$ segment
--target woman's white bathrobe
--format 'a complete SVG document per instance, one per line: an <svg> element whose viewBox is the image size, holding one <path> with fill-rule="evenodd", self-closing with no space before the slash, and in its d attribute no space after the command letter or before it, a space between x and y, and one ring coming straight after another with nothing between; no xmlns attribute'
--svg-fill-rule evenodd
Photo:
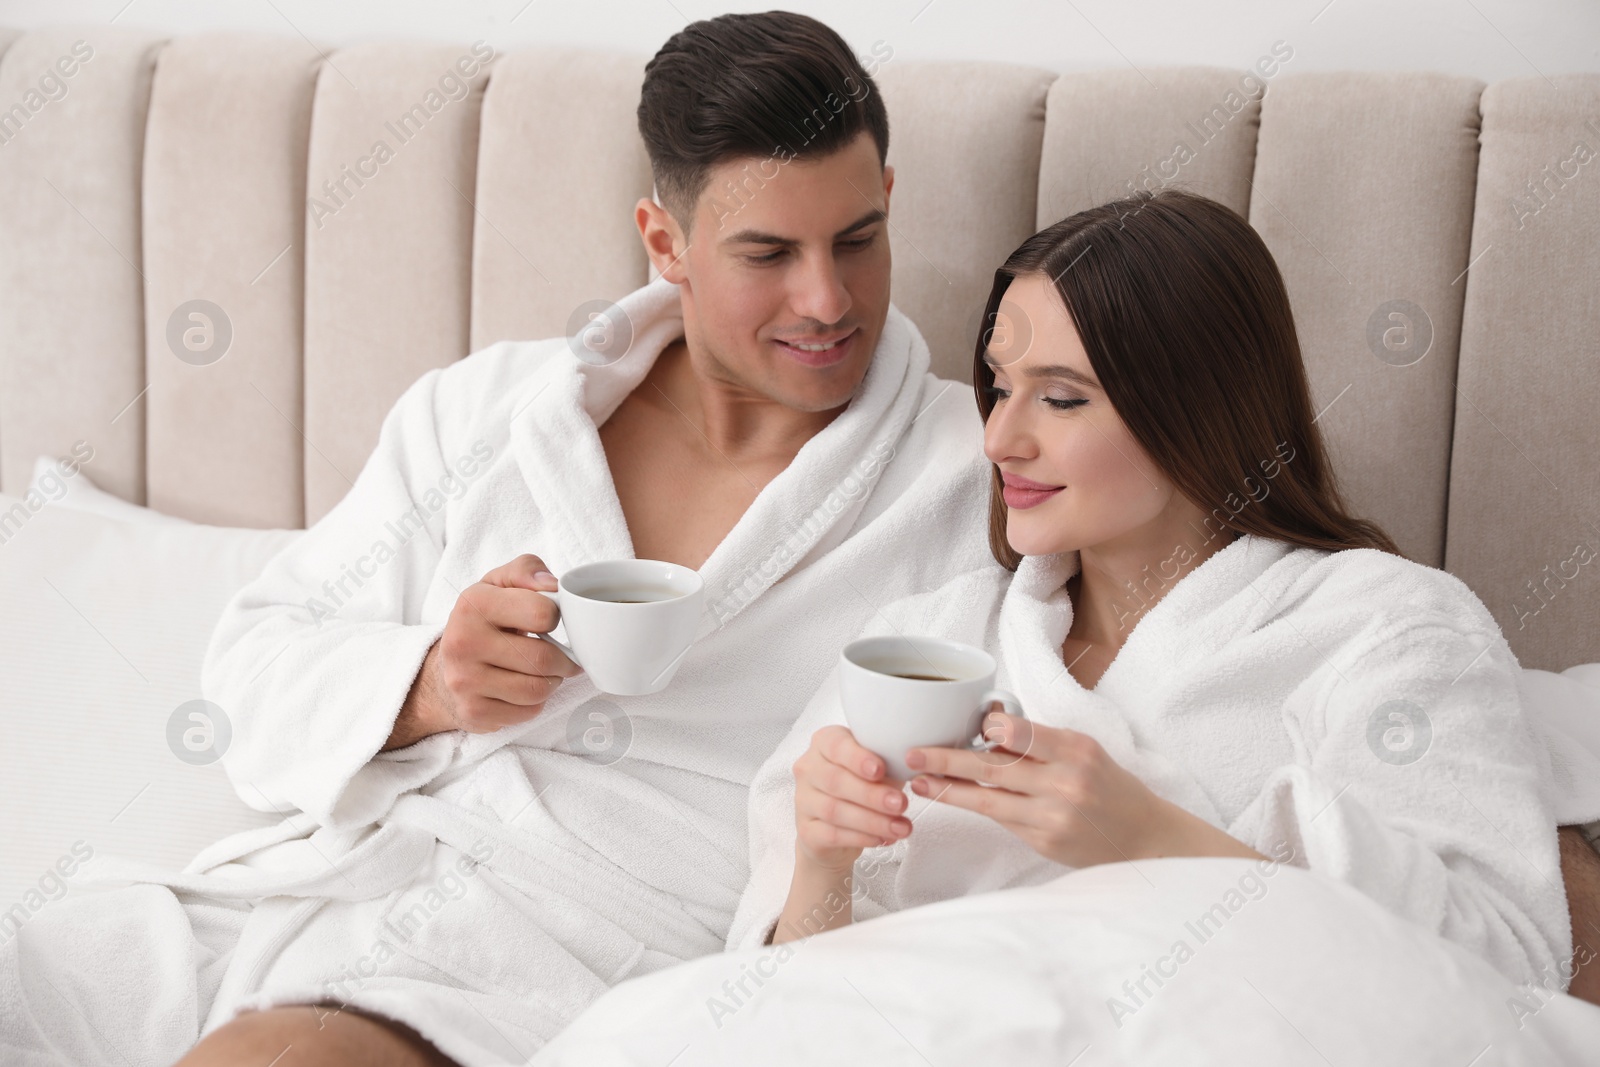
<svg viewBox="0 0 1600 1067"><path fill-rule="evenodd" d="M1292 847L1292 862L1351 884L1402 916L1470 949L1519 982L1554 973L1572 948L1551 803L1540 791L1549 756L1519 709L1516 659L1482 603L1456 577L1373 550L1319 551L1243 535L1172 586L1136 626L1094 690L1086 690L1064 669L1061 650L1073 609L1062 584L1077 570L1077 554L1026 558L1011 582L980 571L888 608L868 631L940 635L990 649L1000 663L998 684L1015 692L1030 719L1087 733L1153 790L1270 857ZM893 845L866 850L856 869L857 919L971 893L1044 882L1067 872L982 815L909 795L913 833ZM793 763L822 725L844 722L835 677L830 677L751 784L752 877L729 935L731 948L760 944L782 909L794 866Z"/></svg>
<svg viewBox="0 0 1600 1067"><path fill-rule="evenodd" d="M218 842L179 875L98 857L83 876L147 883L60 904L0 953L0 1060L10 1063L167 1062L242 1007L328 998L406 1021L463 1064L519 1063L613 982L722 947L747 872L747 784L829 670L836 653L880 607L988 561L979 514L989 478L969 389L931 376L924 340L894 308L857 396L763 491L702 568L707 604L696 642L666 691L647 697L601 697L582 675L566 681L534 721L486 735L440 734L400 751L379 753L419 667L463 589L521 553L537 553L555 571L634 553L597 430L683 328L676 287L659 280L621 302L634 327L629 351L580 362L563 341L498 344L413 383L386 418L376 450L345 499L229 604L207 652L203 689L233 725L223 764L247 804L287 814L283 824ZM89 1025L59 1004L52 989L73 989ZM41 1052L28 1018L53 1032L57 1053Z"/></svg>

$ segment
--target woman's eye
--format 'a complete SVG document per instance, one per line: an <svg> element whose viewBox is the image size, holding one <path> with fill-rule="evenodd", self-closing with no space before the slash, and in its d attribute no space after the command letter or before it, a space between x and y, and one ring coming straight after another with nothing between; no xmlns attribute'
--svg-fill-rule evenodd
<svg viewBox="0 0 1600 1067"><path fill-rule="evenodd" d="M1045 397L1041 398L1050 406L1058 410L1069 410L1088 403L1088 399L1078 398L1066 398Z"/></svg>
<svg viewBox="0 0 1600 1067"><path fill-rule="evenodd" d="M988 386L983 390L986 396L992 405L1009 397L1009 391L995 386Z"/></svg>

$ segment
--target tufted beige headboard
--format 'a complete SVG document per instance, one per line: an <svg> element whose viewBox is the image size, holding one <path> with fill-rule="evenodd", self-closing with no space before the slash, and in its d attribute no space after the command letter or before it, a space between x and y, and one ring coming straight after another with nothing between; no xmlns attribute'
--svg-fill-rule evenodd
<svg viewBox="0 0 1600 1067"><path fill-rule="evenodd" d="M124 498L204 522L257 526L309 525L339 500L368 456L384 412L417 375L502 338L554 336L584 301L614 298L648 280L630 213L651 182L633 119L644 58L560 51L519 51L482 63L488 46L385 43L320 53L298 37L199 36L173 40L101 27L0 35L0 489L21 493L35 456L92 446L91 477ZM1432 73L1321 73L1296 70L1291 49L1246 72L1200 68L1067 74L1000 64L884 62L877 74L892 119L894 299L923 328L943 375L964 378L983 297L1000 259L1035 228L1139 186L1180 182L1244 212L1272 248L1289 283L1323 425L1353 503L1386 526L1411 557L1454 571L1484 598L1527 666L1558 668L1600 658L1600 169L1600 74L1481 83ZM192 301L208 301L218 332L177 357Z"/></svg>

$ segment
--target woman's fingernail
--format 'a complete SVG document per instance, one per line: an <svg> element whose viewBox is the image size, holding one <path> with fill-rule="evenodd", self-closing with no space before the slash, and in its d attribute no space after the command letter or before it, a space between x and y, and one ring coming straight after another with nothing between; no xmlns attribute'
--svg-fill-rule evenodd
<svg viewBox="0 0 1600 1067"><path fill-rule="evenodd" d="M904 804L904 799L903 794L898 791L891 791L884 796L883 805L886 809L892 812L898 812Z"/></svg>
<svg viewBox="0 0 1600 1067"><path fill-rule="evenodd" d="M912 790L918 794L924 796L928 795L928 788L926 779L922 777L917 777L912 780L911 785Z"/></svg>
<svg viewBox="0 0 1600 1067"><path fill-rule="evenodd" d="M925 758L922 752L917 749L912 749L907 751L906 760L906 764L912 768L921 768L925 762Z"/></svg>
<svg viewBox="0 0 1600 1067"><path fill-rule="evenodd" d="M874 760L863 761L862 768L863 775L868 778L875 778L878 773L878 763Z"/></svg>

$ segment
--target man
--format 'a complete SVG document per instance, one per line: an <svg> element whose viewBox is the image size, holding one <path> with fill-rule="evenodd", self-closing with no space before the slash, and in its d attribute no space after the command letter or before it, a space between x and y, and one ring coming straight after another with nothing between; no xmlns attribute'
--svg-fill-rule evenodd
<svg viewBox="0 0 1600 1067"><path fill-rule="evenodd" d="M638 115L661 201L640 201L635 220L659 280L604 311L578 339L496 345L413 383L386 418L377 447L348 496L230 603L208 649L203 688L234 723L224 766L247 803L293 814L282 826L217 843L180 875L109 863L101 874L140 883L60 908L61 923L31 925L16 942L41 982L24 981L28 1002L70 979L82 1018L56 1006L48 1040L0 1022L0 1048L80 1063L184 1057L182 1063L521 1063L609 985L720 948L747 874L746 795L749 779L878 605L991 565L977 512L988 478L970 392L932 377L923 340L890 303L888 120L872 79L838 35L810 18L771 12L695 22L670 40L648 66ZM554 577L583 562L634 555L695 567L706 582L706 607L694 644L664 692L644 697L605 696L541 634L557 626ZM108 968L121 990L97 997L81 983ZM93 964L75 928L97 931Z"/></svg>

